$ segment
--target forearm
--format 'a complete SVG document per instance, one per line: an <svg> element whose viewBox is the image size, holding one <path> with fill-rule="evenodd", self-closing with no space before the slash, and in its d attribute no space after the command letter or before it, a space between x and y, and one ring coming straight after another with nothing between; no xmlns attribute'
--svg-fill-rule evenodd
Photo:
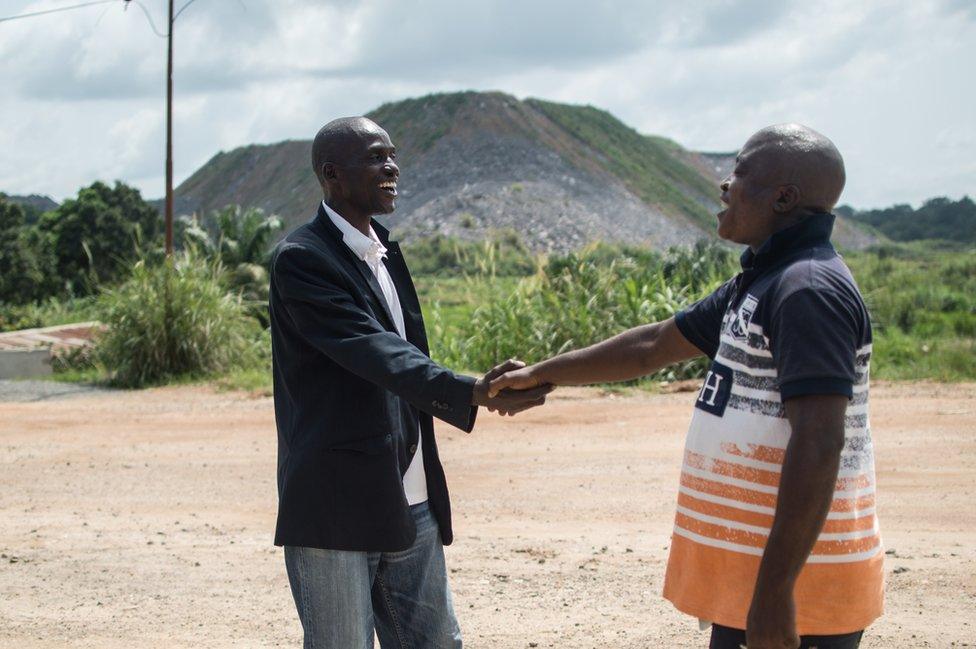
<svg viewBox="0 0 976 649"><path fill-rule="evenodd" d="M572 385L624 381L644 376L672 363L699 355L700 351L685 340L674 324L673 318L663 322L636 327L611 338L588 347L559 355L531 367L532 376L542 383L557 385Z"/></svg>
<svg viewBox="0 0 976 649"><path fill-rule="evenodd" d="M777 598L791 593L796 580L819 536L830 508L838 474L841 446L834 440L825 439L828 435L794 435L786 450L782 471L774 520L760 566L753 602L768 597Z"/></svg>

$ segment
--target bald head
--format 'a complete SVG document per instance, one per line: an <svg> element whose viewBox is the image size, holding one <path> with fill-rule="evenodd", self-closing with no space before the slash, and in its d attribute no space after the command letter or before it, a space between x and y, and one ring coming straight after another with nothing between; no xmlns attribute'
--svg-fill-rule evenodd
<svg viewBox="0 0 976 649"><path fill-rule="evenodd" d="M327 187L323 169L327 162L343 165L348 164L354 156L358 154L365 140L381 134L388 139L386 132L372 120L364 117L345 117L330 121L317 132L312 145L312 164L315 174L323 188Z"/></svg>
<svg viewBox="0 0 976 649"><path fill-rule="evenodd" d="M835 145L825 136L806 126L792 123L771 126L760 130L751 137L740 152L740 157L748 160L749 167L757 173L767 187L792 186L797 190L796 209L830 212L834 208L844 188L846 177L843 159Z"/></svg>

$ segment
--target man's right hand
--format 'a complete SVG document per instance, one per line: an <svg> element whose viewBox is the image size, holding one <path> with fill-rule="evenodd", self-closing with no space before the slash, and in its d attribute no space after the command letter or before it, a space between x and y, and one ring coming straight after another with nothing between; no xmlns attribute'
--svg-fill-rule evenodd
<svg viewBox="0 0 976 649"><path fill-rule="evenodd" d="M532 367L526 367L524 363L520 363L518 367L511 367L505 371L492 377L489 382L488 393L491 398L504 391L521 391L533 389L542 385L539 379L532 373Z"/></svg>
<svg viewBox="0 0 976 649"><path fill-rule="evenodd" d="M477 381L474 387L473 400L474 405L485 406L491 411L497 411L503 415L512 415L527 409L544 404L546 396L556 387L551 385L539 385L537 382L523 389L503 386L495 388L495 381L502 377L521 370L525 367L525 363L514 359L510 359L495 367Z"/></svg>

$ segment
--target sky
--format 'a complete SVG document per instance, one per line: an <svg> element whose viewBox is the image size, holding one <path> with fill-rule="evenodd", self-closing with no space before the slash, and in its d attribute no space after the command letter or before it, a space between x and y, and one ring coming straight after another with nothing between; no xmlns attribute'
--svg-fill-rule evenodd
<svg viewBox="0 0 976 649"><path fill-rule="evenodd" d="M971 0L804 0L642 0L613 2L606 0L194 0L175 25L175 177L177 185L219 151L247 144L310 138L321 125L334 117L365 113L385 102L449 90L494 90L605 109L642 133L664 135L693 150L734 151L755 131L770 124L797 120L822 132L836 143L847 162L848 182L842 202L864 209L902 203L917 205L932 196L976 196L976 3ZM96 180L125 180L153 199L164 192L166 40L153 33L165 28L166 0L121 1L0 24L0 190L12 194L47 194L60 201ZM0 0L0 17L78 4L84 0Z"/></svg>

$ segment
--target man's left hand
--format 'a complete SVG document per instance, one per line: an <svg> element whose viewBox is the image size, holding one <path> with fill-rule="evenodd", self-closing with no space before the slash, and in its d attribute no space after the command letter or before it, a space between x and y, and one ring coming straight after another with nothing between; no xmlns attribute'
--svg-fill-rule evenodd
<svg viewBox="0 0 976 649"><path fill-rule="evenodd" d="M795 617L795 607L791 589L782 593L772 593L768 594L758 593L754 596L747 619L746 637L748 649L797 649L800 645L800 639L796 632Z"/></svg>

